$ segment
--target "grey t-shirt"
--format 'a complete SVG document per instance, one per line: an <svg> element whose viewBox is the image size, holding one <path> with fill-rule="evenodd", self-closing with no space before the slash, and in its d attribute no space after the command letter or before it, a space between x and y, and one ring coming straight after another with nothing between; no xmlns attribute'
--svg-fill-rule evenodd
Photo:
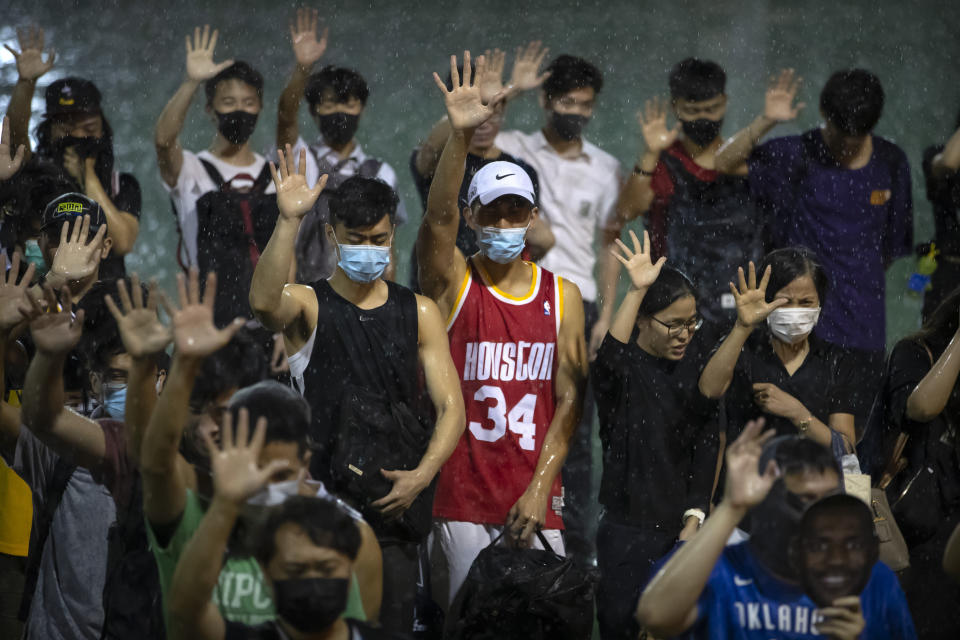
<svg viewBox="0 0 960 640"><path fill-rule="evenodd" d="M88 469L77 468L69 480L53 519L43 550L36 589L26 627L28 637L55 640L97 640L101 633L104 616L102 598L106 572L108 531L116 518L116 505L107 487L96 482ZM46 490L59 457L25 428L21 428L12 461L7 460L11 467L32 489L34 517L43 512Z"/></svg>

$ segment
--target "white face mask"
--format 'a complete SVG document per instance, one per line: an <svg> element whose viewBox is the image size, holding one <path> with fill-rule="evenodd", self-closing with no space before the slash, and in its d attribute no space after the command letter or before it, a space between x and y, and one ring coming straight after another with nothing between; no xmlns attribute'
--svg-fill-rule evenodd
<svg viewBox="0 0 960 640"><path fill-rule="evenodd" d="M808 336L816 326L820 313L820 308L800 308L793 307L775 309L767 318L768 327L775 337L785 343L792 344L799 342Z"/></svg>
<svg viewBox="0 0 960 640"><path fill-rule="evenodd" d="M294 480L274 483L270 483L254 495L247 499L247 504L265 506L275 506L283 503L289 498L298 495L300 491L299 480ZM305 479L304 484L312 489L315 489L317 497L327 497L330 495L326 490L322 482L309 479Z"/></svg>

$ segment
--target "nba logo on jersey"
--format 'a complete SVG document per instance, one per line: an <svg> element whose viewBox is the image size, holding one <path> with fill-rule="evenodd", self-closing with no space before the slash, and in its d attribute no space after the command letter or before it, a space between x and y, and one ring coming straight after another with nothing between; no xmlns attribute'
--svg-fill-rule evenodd
<svg viewBox="0 0 960 640"><path fill-rule="evenodd" d="M544 311L544 315L549 316L551 313L551 306L549 301L544 301L543 307Z"/></svg>

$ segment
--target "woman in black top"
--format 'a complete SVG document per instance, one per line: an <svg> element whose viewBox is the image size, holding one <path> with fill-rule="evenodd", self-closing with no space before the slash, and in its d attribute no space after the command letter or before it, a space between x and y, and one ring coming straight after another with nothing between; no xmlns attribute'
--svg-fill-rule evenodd
<svg viewBox="0 0 960 640"><path fill-rule="evenodd" d="M888 373L881 402L886 425L892 433L905 433L908 437L904 453L908 464L895 478L887 492L894 515L910 549L910 566L900 577L920 638L960 638L960 587L943 572L942 560L948 537L960 521L960 443L956 434L960 425L960 289L955 289L932 314L919 332L898 342L890 357Z"/></svg>
<svg viewBox="0 0 960 640"><path fill-rule="evenodd" d="M778 435L802 434L834 450L838 457L851 450L855 440L853 405L855 372L845 351L812 336L827 289L827 278L814 253L802 248L786 248L770 252L761 263L762 278L758 286L755 265L750 262L748 278L739 268L739 287L731 286L737 305L737 319L733 328L713 354L700 377L699 388L706 397L718 399L725 396L729 441L734 440L747 422L762 416ZM766 320L767 331L755 331Z"/></svg>
<svg viewBox="0 0 960 640"><path fill-rule="evenodd" d="M931 276L930 289L924 295L923 317L927 319L943 300L960 281L960 116L958 116L955 131L945 145L941 144L929 147L924 151L922 164L927 197L932 205L935 229L934 240L939 254L937 258L938 267Z"/></svg>
<svg viewBox="0 0 960 640"><path fill-rule="evenodd" d="M695 331L701 326L694 287L682 272L663 266L665 258L651 264L649 235L645 232L643 248L632 231L633 251L617 240L623 256L617 255L633 283L617 313L592 365L592 376L599 412L604 462L600 495L605 511L598 530L597 549L601 578L597 601L601 638L638 638L639 629L633 615L640 592L654 563L669 551L678 537L685 540L695 532L706 514L717 468L718 454L716 412L719 403L705 399L696 388L702 350Z"/></svg>

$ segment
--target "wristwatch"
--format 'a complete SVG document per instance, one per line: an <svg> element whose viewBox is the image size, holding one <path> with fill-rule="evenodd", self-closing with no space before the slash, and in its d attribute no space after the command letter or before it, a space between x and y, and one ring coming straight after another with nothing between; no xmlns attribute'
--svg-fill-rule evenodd
<svg viewBox="0 0 960 640"><path fill-rule="evenodd" d="M813 415L808 415L807 417L798 422L797 426L799 430L804 435L808 430L811 424L813 419Z"/></svg>

